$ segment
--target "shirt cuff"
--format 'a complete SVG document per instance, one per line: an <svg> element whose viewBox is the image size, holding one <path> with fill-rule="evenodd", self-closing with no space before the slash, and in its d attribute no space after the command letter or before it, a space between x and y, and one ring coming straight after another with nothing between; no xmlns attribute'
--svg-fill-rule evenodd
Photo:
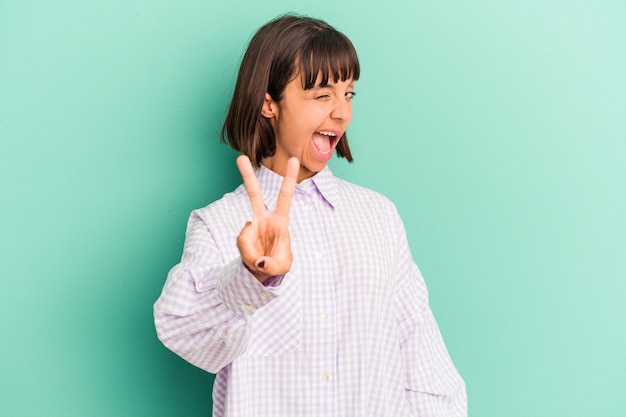
<svg viewBox="0 0 626 417"><path fill-rule="evenodd" d="M219 298L229 310L239 317L245 318L270 302L279 296L276 292L276 288L282 281L283 276L276 277L272 277L266 281L266 285L259 282L254 276L245 266L239 257L238 257L224 267L217 281L217 293Z"/></svg>

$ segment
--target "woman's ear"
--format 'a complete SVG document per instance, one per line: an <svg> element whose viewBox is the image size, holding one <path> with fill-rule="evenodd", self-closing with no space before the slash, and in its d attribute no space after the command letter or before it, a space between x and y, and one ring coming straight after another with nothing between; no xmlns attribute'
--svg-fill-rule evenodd
<svg viewBox="0 0 626 417"><path fill-rule="evenodd" d="M265 93L264 101L263 104L261 112L262 116L269 119L273 118L275 115L275 108L276 110L275 102L269 94L270 93Z"/></svg>

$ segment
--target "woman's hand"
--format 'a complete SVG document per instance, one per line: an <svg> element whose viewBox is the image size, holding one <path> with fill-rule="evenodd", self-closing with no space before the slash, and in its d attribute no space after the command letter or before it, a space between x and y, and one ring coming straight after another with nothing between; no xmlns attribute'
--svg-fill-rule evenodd
<svg viewBox="0 0 626 417"><path fill-rule="evenodd" d="M262 284L270 277L285 274L290 270L292 262L292 254L290 244L290 236L288 230L288 219L291 202L295 191L296 180L299 169L299 161L294 156L289 160L285 176L279 194L274 212L269 212L266 208L262 196L260 187L248 156L243 155L237 158L237 165L243 179L251 204L254 216L252 221L245 224L237 239L237 244L243 263Z"/></svg>

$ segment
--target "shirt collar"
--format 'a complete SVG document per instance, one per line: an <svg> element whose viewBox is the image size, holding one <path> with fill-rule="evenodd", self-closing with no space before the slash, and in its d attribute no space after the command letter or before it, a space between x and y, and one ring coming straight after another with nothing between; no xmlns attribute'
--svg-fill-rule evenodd
<svg viewBox="0 0 626 417"><path fill-rule="evenodd" d="M308 194L318 192L322 197L326 201L334 208L340 199L338 179L332 173L327 165L322 171L296 185L296 194L301 193ZM256 171L256 175L262 191L262 195L267 209L273 211L275 208L279 191L284 178L262 165Z"/></svg>

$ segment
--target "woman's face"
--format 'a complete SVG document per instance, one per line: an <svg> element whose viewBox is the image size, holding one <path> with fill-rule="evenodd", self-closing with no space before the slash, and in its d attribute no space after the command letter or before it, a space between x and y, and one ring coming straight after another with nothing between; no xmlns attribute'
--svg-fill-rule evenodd
<svg viewBox="0 0 626 417"><path fill-rule="evenodd" d="M331 82L325 87L316 86L308 90L304 90L300 76L296 76L284 89L281 100L276 102L266 93L262 115L270 120L275 133L276 151L274 155L263 160L264 165L275 172L284 176L288 158L296 156L301 164L297 181L299 182L314 175L325 167L335 151L336 146L348 127L352 116L352 103L354 80Z"/></svg>

